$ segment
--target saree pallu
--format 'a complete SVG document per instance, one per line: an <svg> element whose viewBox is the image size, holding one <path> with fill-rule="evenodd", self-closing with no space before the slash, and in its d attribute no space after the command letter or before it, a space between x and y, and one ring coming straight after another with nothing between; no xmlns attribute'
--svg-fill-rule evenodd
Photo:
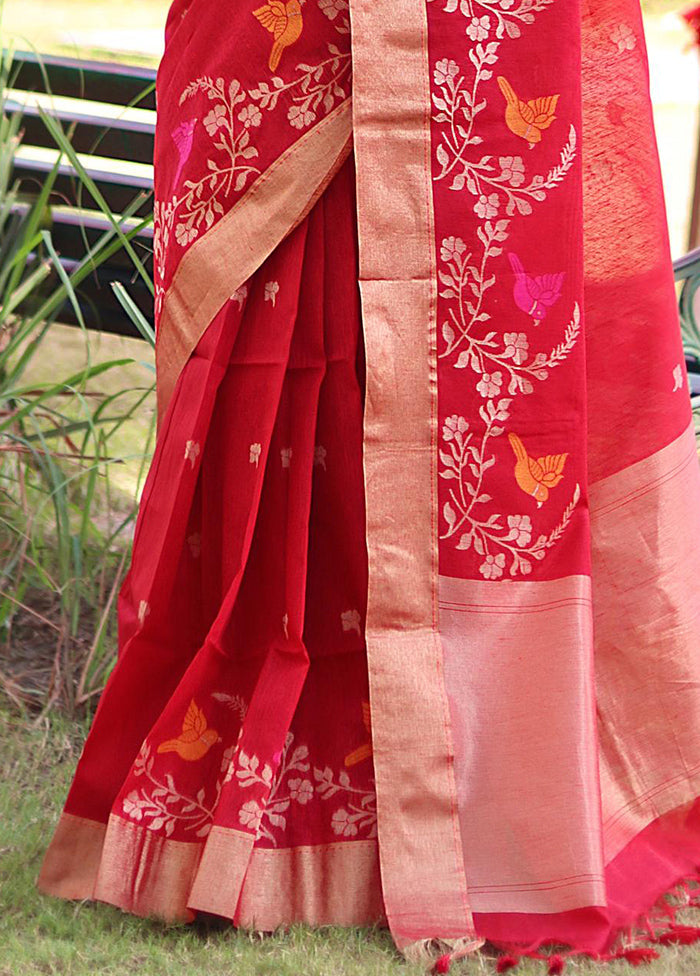
<svg viewBox="0 0 700 976"><path fill-rule="evenodd" d="M270 4L175 0L169 13L157 88L155 243L159 435L137 522L132 561L119 597L119 655L99 705L39 880L42 890L67 898L96 898L138 914L187 921L206 911L264 931L291 923L386 924L406 954L459 955L489 941L518 956L555 943L602 958L646 959L645 944L681 937L665 895L697 874L700 863L700 486L652 121L638 0L271 0Z"/></svg>

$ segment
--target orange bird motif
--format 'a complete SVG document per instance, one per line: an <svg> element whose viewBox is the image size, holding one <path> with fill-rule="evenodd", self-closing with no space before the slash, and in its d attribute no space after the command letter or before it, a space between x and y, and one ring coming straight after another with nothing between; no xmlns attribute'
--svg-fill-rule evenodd
<svg viewBox="0 0 700 976"><path fill-rule="evenodd" d="M277 68L284 49L297 41L301 35L303 28L303 23L301 6L306 0L270 0L270 2L254 10L253 14L266 29L274 35L274 41L269 60L269 69L274 72Z"/></svg>
<svg viewBox="0 0 700 976"><path fill-rule="evenodd" d="M548 499L550 491L563 479L563 471L568 453L541 457L535 460L529 457L522 441L515 433L509 433L509 441L516 457L515 472L515 479L522 491L531 496L536 500L538 508Z"/></svg>
<svg viewBox="0 0 700 976"><path fill-rule="evenodd" d="M542 131L548 128L556 118L555 113L559 95L540 97L526 102L521 100L505 77L499 76L497 80L502 93L506 101L505 120L510 130L515 134L526 140L531 148L542 140Z"/></svg>
<svg viewBox="0 0 700 976"><path fill-rule="evenodd" d="M367 742L351 753L345 758L344 762L346 767L352 766L372 756L373 751L371 742ZM368 733L371 737L371 717L370 704L363 701L362 706L363 722Z"/></svg>
<svg viewBox="0 0 700 976"><path fill-rule="evenodd" d="M202 758L215 743L222 741L216 730L209 728L204 714L192 699L187 710L182 727L182 731L178 737L164 741L157 748L157 753L176 752L183 760L194 761Z"/></svg>

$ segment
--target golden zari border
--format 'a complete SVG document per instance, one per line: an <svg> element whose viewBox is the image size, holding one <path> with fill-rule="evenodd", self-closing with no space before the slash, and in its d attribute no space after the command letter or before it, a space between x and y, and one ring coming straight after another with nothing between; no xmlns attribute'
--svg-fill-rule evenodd
<svg viewBox="0 0 700 976"><path fill-rule="evenodd" d="M425 940L455 941L473 936L459 829L453 767L453 751L437 615L437 448L436 278L430 161L430 102L426 12L423 0L350 0L353 68L353 130L356 173L361 301L367 365L364 442L369 588L366 630L378 811L379 845L383 892L388 922L397 946L407 952Z"/></svg>
<svg viewBox="0 0 700 976"><path fill-rule="evenodd" d="M248 279L282 240L307 214L351 150L351 102L345 100L276 159L232 208L184 254L164 298L156 344L158 419L161 424L181 370L214 316L242 283Z"/></svg>
<svg viewBox="0 0 700 976"><path fill-rule="evenodd" d="M607 903L600 826L600 807L593 656L591 580L586 574L547 580L480 580L440 577L441 630L455 741L455 767L470 900L473 912L547 914ZM527 835L527 856L519 839Z"/></svg>
<svg viewBox="0 0 700 976"><path fill-rule="evenodd" d="M700 792L700 748L696 722L682 717L700 715L700 664L696 638L700 627L700 549L700 479L693 421L681 435L652 456L590 485L596 680L605 861L609 863L637 834L658 817L682 805ZM663 733L661 717L670 724Z"/></svg>
<svg viewBox="0 0 700 976"><path fill-rule="evenodd" d="M323 845L276 849L253 849L253 836L241 831L214 826L206 842L185 842L168 839L142 826L111 815L108 826L63 812L38 880L38 887L44 893L68 899L90 899L111 904L133 914L158 917L169 922L191 922L199 910L231 919L238 926L266 932L295 923L313 925L336 924L355 926L383 923L384 917L376 840L354 840Z"/></svg>

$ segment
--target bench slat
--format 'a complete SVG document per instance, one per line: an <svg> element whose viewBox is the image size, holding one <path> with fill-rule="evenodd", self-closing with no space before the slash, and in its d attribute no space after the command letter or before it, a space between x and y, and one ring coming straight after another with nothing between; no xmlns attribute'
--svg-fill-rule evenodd
<svg viewBox="0 0 700 976"><path fill-rule="evenodd" d="M13 78L16 71L15 85L23 90L46 91L42 70L42 66L48 76L50 90L58 95L80 98L87 92L95 101L124 105L136 99L156 78L156 70L144 67L42 54L38 55L33 52L13 51ZM139 102L142 108L155 109L155 92L152 91Z"/></svg>
<svg viewBox="0 0 700 976"><path fill-rule="evenodd" d="M17 112L38 117L40 108L64 121L78 122L92 126L118 128L142 133L155 134L156 112L147 109L122 107L118 105L36 92L30 92L17 89L8 89L6 93L5 109L10 112Z"/></svg>
<svg viewBox="0 0 700 976"><path fill-rule="evenodd" d="M153 186L153 166L148 164L78 153L78 159L93 180L122 184L151 190ZM59 150L33 146L20 145L15 152L15 165L19 168L43 172L48 172L53 168L59 155ZM77 175L70 161L64 157L59 166L59 173Z"/></svg>
<svg viewBox="0 0 700 976"><path fill-rule="evenodd" d="M105 214L101 211L93 209L50 204L50 213L52 221L58 224L104 232L111 229L113 225ZM112 218L126 233L143 222L134 216L125 218L113 213ZM12 212L25 213L31 208L32 204L24 201L19 201L11 207ZM141 229L137 237L153 238L153 225L149 224Z"/></svg>

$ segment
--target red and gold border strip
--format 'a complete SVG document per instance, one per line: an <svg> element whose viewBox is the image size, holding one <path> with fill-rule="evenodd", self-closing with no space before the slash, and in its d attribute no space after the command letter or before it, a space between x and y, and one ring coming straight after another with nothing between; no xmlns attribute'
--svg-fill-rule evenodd
<svg viewBox="0 0 700 976"><path fill-rule="evenodd" d="M206 841L184 842L166 838L142 825L111 815L108 825L63 813L38 879L38 888L45 893L68 899L91 899L106 902L138 916L155 916L171 922L192 922L196 911L211 912L258 931L268 931L294 923L310 924L373 925L384 921L376 840L354 840L324 845L277 849L252 849L253 836L244 832L215 826Z"/></svg>
<svg viewBox="0 0 700 976"><path fill-rule="evenodd" d="M351 0L354 147L357 185L360 283L367 366L364 449L369 575L369 601L366 628L378 810L382 885L388 921L398 947L406 951L415 944L434 939L453 941L473 938L459 830L453 769L453 754L437 615L436 441L437 419L436 332L436 280L430 151L430 102L426 11L422 0Z"/></svg>
<svg viewBox="0 0 700 976"><path fill-rule="evenodd" d="M287 234L302 221L351 151L351 102L346 100L303 135L271 164L236 204L202 237L193 244L182 258L164 298L156 345L158 417L162 421L181 370L214 316L242 283L248 279Z"/></svg>

